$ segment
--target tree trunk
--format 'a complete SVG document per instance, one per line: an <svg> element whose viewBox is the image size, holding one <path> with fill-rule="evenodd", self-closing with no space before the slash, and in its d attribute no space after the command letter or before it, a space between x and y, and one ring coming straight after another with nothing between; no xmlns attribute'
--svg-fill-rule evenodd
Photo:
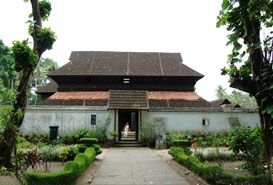
<svg viewBox="0 0 273 185"><path fill-rule="evenodd" d="M7 122L7 126L4 131L4 135L3 139L0 143L0 152L1 150L0 157L0 165L8 168L12 167L11 160L10 161L16 142L16 135L18 131L18 129L21 125L24 117L24 114L26 106L27 93L29 81L32 71L33 70L26 70L28 71L24 71L17 90L16 100L13 106L13 109L10 118ZM22 113L22 117L17 113Z"/></svg>
<svg viewBox="0 0 273 185"><path fill-rule="evenodd" d="M263 157L264 155L264 160L268 165L271 161L272 155L273 143L272 132L271 128L273 127L273 121L270 115L265 115L260 113L261 127L263 140L265 145L264 152Z"/></svg>
<svg viewBox="0 0 273 185"><path fill-rule="evenodd" d="M34 32L31 34L33 38L33 51L35 51L38 57L36 64L26 70L23 70L19 85L17 89L17 93L15 102L13 104L13 109L9 120L7 120L7 127L5 128L3 141L0 142L0 165L8 167L12 166L10 159L14 148L16 143L16 135L22 123L24 116L27 100L27 92L29 83L31 76L39 61L42 54L47 48L44 48L44 46L39 44L37 37L36 37L40 31L42 27L42 19L40 14L39 1L37 0L30 0L32 7L32 11L34 26Z"/></svg>
<svg viewBox="0 0 273 185"><path fill-rule="evenodd" d="M15 141L16 136L17 128L12 125L8 125L5 129L4 133L4 137L2 142L0 144L1 155L0 156L0 166L4 166L8 168L10 168L12 167L11 160L12 152L14 147L16 143L16 139Z"/></svg>

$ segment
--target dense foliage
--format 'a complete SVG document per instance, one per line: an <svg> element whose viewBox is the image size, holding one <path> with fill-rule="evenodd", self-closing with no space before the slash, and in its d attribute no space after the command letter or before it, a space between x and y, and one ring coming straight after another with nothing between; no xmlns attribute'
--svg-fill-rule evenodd
<svg viewBox="0 0 273 185"><path fill-rule="evenodd" d="M209 133L202 132L184 131L185 132L179 131L181 132L169 132L167 135L167 142L170 147L172 145L173 141L178 140L186 140L193 139L196 143L198 148L199 147L211 147L228 146L228 133L224 132L223 133L219 133L207 132Z"/></svg>
<svg viewBox="0 0 273 185"><path fill-rule="evenodd" d="M261 124L263 140L265 144L265 159L268 163L271 161L273 144L273 103L273 84L272 86L273 78L273 32L271 31L273 24L273 0L222 0L222 7L218 17L217 26L225 26L229 32L227 44L232 46L232 50L228 57L228 66L222 70L222 74L227 75L230 77L231 86L244 91L255 97L259 108L259 112L261 120ZM263 33L268 33L263 37Z"/></svg>
<svg viewBox="0 0 273 185"><path fill-rule="evenodd" d="M28 42L28 40L20 41L15 41L11 49L12 56L14 60L14 69L20 74L19 81L16 91L15 96L16 96L12 102L12 109L11 114L8 120L6 120L6 125L0 145L0 165L8 167L12 167L11 160L12 153L16 144L16 137L18 130L22 123L27 102L27 94L29 87L29 82L34 71L39 62L42 55L45 51L52 48L52 46L56 39L55 33L49 28L43 26L43 21L47 19L50 15L51 7L50 2L45 0L30 0L32 11L31 17L29 16L30 20L28 20L29 26L29 33L33 39L32 43Z"/></svg>
<svg viewBox="0 0 273 185"><path fill-rule="evenodd" d="M28 42L29 41L25 40L21 42L19 41L15 41L13 44L12 49L11 47L12 55L13 57L16 62L15 63L15 69L18 73L19 72L23 70L28 70L28 69L33 67L35 64L38 58L37 59L37 54L28 46Z"/></svg>
<svg viewBox="0 0 273 185"><path fill-rule="evenodd" d="M23 54L19 51L26 49L30 49L28 45L27 41L20 42L18 41L12 48L8 48L0 39L0 98L0 105L11 105L15 99L16 95L16 90L19 84L19 81L21 77L21 73L16 71L20 71L24 66L27 63L23 61L16 65L14 57ZM33 73L29 87L27 98L28 98L28 104L36 104L40 102L40 97L35 94L37 88L49 82L47 75L50 71L56 70L58 67L57 63L51 59L45 58L41 58L41 59ZM30 54L29 52L25 52L26 55ZM28 56L23 56L26 57Z"/></svg>
<svg viewBox="0 0 273 185"><path fill-rule="evenodd" d="M243 127L240 127L233 129L230 134L229 143L230 148L232 149L235 154L238 154L242 156L242 158L246 161L245 165L254 175L258 174L259 170L261 167L262 161L263 143L261 135L261 130L258 128Z"/></svg>
<svg viewBox="0 0 273 185"><path fill-rule="evenodd" d="M47 184L53 185L57 185L64 184L71 185L75 184L76 179L80 176L89 165L94 161L96 154L95 150L92 148L87 148L84 153L77 154L74 160L72 161L67 162L64 166L63 170L55 172L41 173L29 172L24 175L24 180L25 184L30 185L49 185Z"/></svg>
<svg viewBox="0 0 273 185"><path fill-rule="evenodd" d="M141 124L140 131L140 135L141 143L145 146L154 146L155 144L155 128L153 124L148 122L144 122Z"/></svg>
<svg viewBox="0 0 273 185"><path fill-rule="evenodd" d="M266 175L248 176L238 176L228 173L218 166L209 165L202 162L196 157L185 154L184 149L179 147L171 147L169 153L173 156L174 160L188 168L197 174L205 180L210 184L217 185L268 185L272 185L271 180L270 182L270 177Z"/></svg>
<svg viewBox="0 0 273 185"><path fill-rule="evenodd" d="M16 82L18 78L18 75L14 68L14 62L13 58L10 53L10 49L6 46L4 44L1 39L0 41L0 105L12 104L11 103L13 99L14 99L16 94L15 95Z"/></svg>
<svg viewBox="0 0 273 185"><path fill-rule="evenodd" d="M252 95L252 97L247 93L245 93L239 90L234 90L230 93L227 93L225 87L224 89L221 85L219 86L218 86L216 90L216 94L217 100L222 100L227 99L232 103L236 105L237 104L238 104L243 108L256 109L257 107L257 103L254 97Z"/></svg>

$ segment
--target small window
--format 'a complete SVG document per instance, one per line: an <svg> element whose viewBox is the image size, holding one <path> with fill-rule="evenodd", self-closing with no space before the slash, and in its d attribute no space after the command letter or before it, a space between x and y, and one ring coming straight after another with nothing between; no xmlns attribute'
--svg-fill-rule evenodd
<svg viewBox="0 0 273 185"><path fill-rule="evenodd" d="M208 126L209 124L209 119L207 118L203 118L202 121L202 125L204 126Z"/></svg>
<svg viewBox="0 0 273 185"><path fill-rule="evenodd" d="M231 117L229 118L228 118L230 126L232 127L230 128L239 127L241 125L239 121L238 117Z"/></svg>
<svg viewBox="0 0 273 185"><path fill-rule="evenodd" d="M130 78L123 78L123 83L125 84L129 84L130 82Z"/></svg>
<svg viewBox="0 0 273 185"><path fill-rule="evenodd" d="M97 115L93 114L91 116L91 125L96 125L96 116Z"/></svg>

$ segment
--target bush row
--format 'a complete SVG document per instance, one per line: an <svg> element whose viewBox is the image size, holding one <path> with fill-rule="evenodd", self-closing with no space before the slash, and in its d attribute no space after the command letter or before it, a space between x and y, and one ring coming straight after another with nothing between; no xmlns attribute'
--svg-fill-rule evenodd
<svg viewBox="0 0 273 185"><path fill-rule="evenodd" d="M232 152L228 153L222 152L216 150L207 153L199 152L201 151L197 151L193 154L202 162L207 161L214 161L218 160L225 161L234 161L243 160L242 155L243 154L236 154L236 155ZM186 151L185 153L187 154Z"/></svg>
<svg viewBox="0 0 273 185"><path fill-rule="evenodd" d="M171 146L180 147L190 147L191 145L189 141L188 140L184 140L176 139L178 140L173 140L171 144Z"/></svg>
<svg viewBox="0 0 273 185"><path fill-rule="evenodd" d="M80 129L75 131L72 133L60 136L57 140L50 141L49 133L36 133L26 134L20 135L23 137L28 141L32 143L36 144L40 142L50 144L62 144L60 143L67 144L72 144L79 143L80 139L83 138L98 138L99 143L102 143L107 140L107 134L108 130L107 130L110 123L108 118L107 117L106 123L98 125L95 130L84 129ZM1 126L0 124L0 128L1 130ZM1 123L1 119L0 121Z"/></svg>
<svg viewBox="0 0 273 185"><path fill-rule="evenodd" d="M96 154L96 152L94 148L91 147L86 149L84 153L81 153L76 155L74 160L65 163L63 170L55 172L41 173L33 172L29 172L25 173L24 178L25 184L30 185L49 185L47 184L54 185L61 185L59 184L73 185L78 177L82 174L89 165L94 161Z"/></svg>
<svg viewBox="0 0 273 185"><path fill-rule="evenodd" d="M190 156L186 155L183 149L184 148L176 147L171 147L169 152L174 158L177 162L185 166L200 176L208 182L208 183L216 185L263 185L267 184L268 185L272 185L268 176L263 174L262 175L252 176L236 176L228 173L224 171L221 167L217 166L208 165L201 162L198 158L194 156Z"/></svg>
<svg viewBox="0 0 273 185"><path fill-rule="evenodd" d="M185 132L179 131L177 132L171 132L167 133L167 142L169 146L172 145L173 141L176 140L186 140L193 139L196 143L198 147L213 147L224 146L228 146L228 143L229 133L224 133L206 132L208 133L201 132L183 131Z"/></svg>

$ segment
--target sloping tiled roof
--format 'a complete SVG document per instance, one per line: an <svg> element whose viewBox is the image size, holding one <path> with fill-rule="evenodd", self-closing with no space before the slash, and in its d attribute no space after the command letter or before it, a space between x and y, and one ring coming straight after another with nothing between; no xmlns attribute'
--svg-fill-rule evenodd
<svg viewBox="0 0 273 185"><path fill-rule="evenodd" d="M53 80L51 81L47 84L38 88L39 89L35 92L39 94L42 93L53 93L57 92L58 84L54 81Z"/></svg>
<svg viewBox="0 0 273 185"><path fill-rule="evenodd" d="M194 100L198 100L201 98L194 92L180 92L164 91L149 91L148 94L148 99L160 100L173 99L182 99L191 101Z"/></svg>
<svg viewBox="0 0 273 185"><path fill-rule="evenodd" d="M158 91L149 91L121 90L110 90L110 91L76 92L57 92L51 96L46 100L41 103L47 105L67 105L96 106L107 106L111 109L147 109L150 107L162 108L185 107L211 107L211 104L202 98L198 96L195 92L180 92Z"/></svg>
<svg viewBox="0 0 273 185"><path fill-rule="evenodd" d="M44 105L63 105L68 106L72 105L89 106L108 106L109 92L105 91L94 91L92 92L57 92L51 96L46 100L41 103Z"/></svg>
<svg viewBox="0 0 273 185"><path fill-rule="evenodd" d="M65 100L73 100L77 99L88 100L97 100L108 99L109 97L109 92L105 91L90 91L86 92L57 92L51 96L50 97L49 99L54 100L54 99Z"/></svg>
<svg viewBox="0 0 273 185"><path fill-rule="evenodd" d="M160 91L150 91L148 92L149 106L152 107L160 107L164 108L177 107L209 107L211 106L210 103L205 100L199 96L194 92L178 92Z"/></svg>
<svg viewBox="0 0 273 185"><path fill-rule="evenodd" d="M110 90L109 104L109 108L114 109L148 109L147 91L126 90Z"/></svg>
<svg viewBox="0 0 273 185"><path fill-rule="evenodd" d="M242 107L238 104L234 104L227 99L223 99L221 100L216 100L211 102L211 106L214 107L229 108L240 108Z"/></svg>
<svg viewBox="0 0 273 185"><path fill-rule="evenodd" d="M182 63L182 58L180 53L167 53L145 52L117 52L95 51L72 51L70 58L71 61L62 67L48 75L53 77L56 76L76 75L90 76L94 75L125 76L187 76L201 78L203 77L203 75L193 70L187 66Z"/></svg>

